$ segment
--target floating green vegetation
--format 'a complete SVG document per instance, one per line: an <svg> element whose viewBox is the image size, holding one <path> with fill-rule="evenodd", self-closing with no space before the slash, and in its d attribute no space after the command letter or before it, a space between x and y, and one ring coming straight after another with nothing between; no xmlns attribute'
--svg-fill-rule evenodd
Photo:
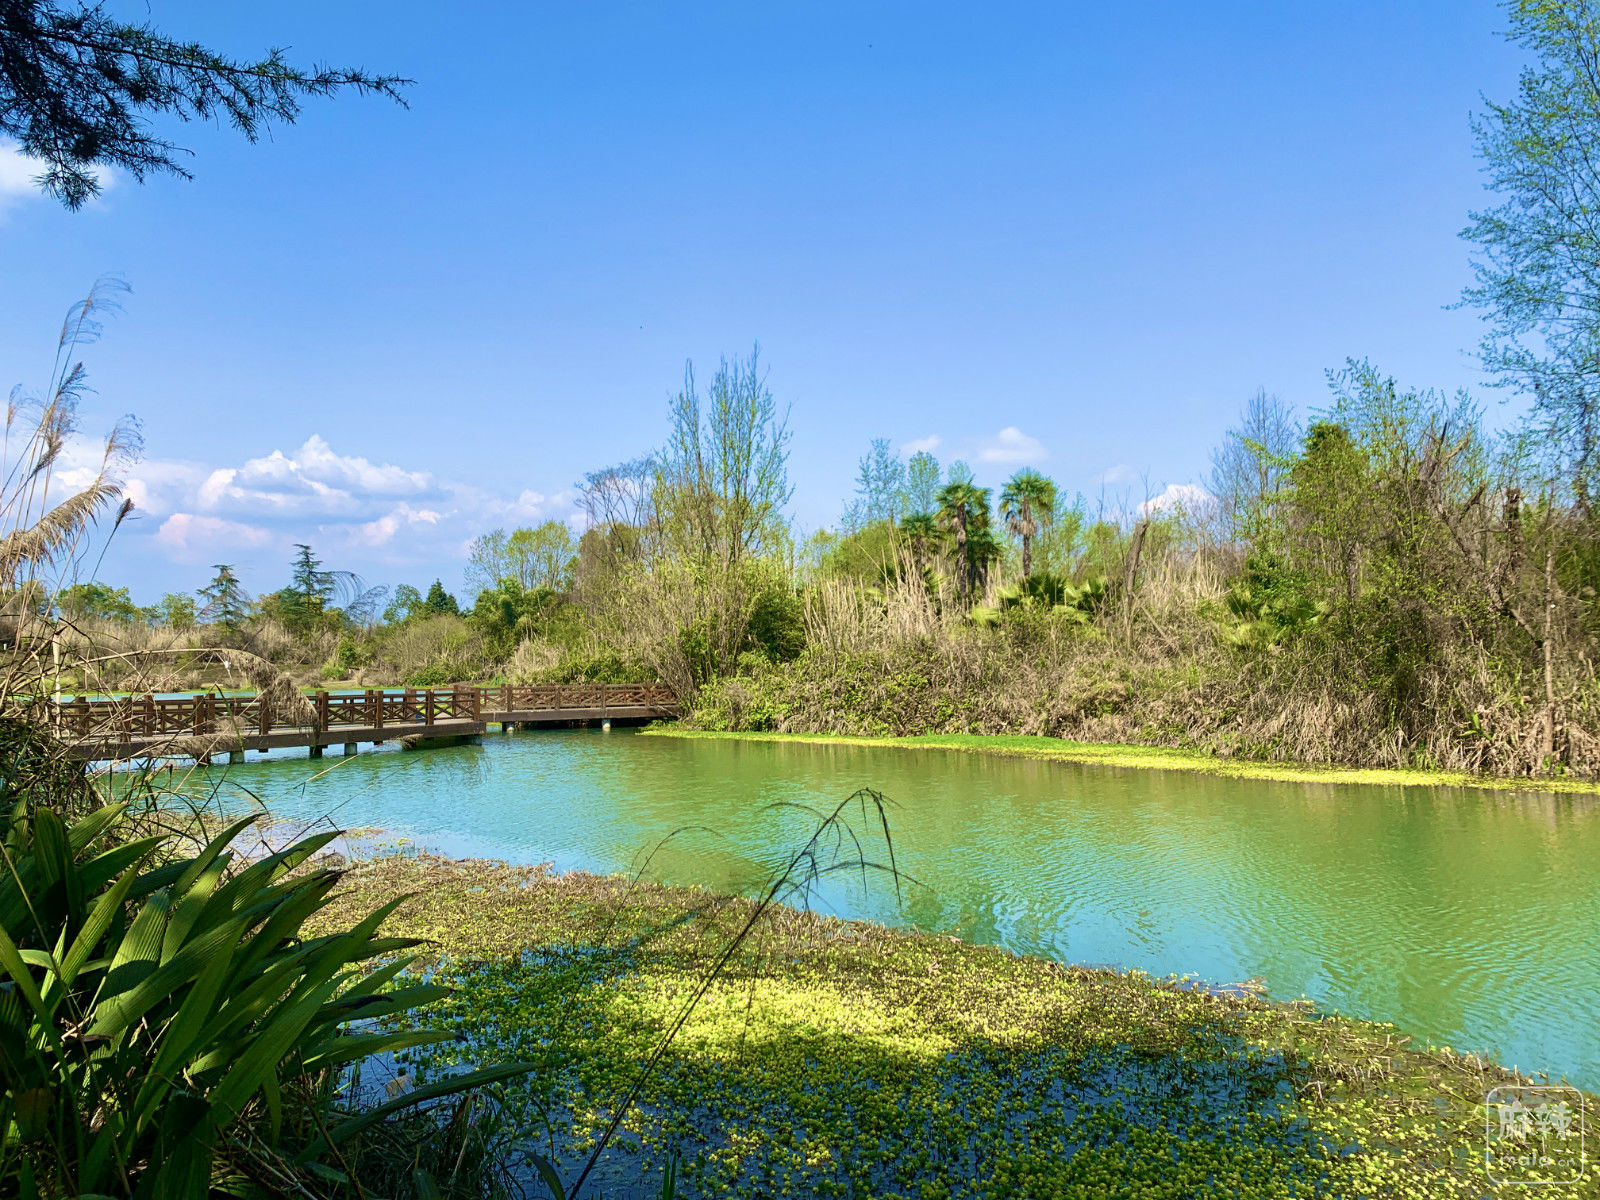
<svg viewBox="0 0 1600 1200"><path fill-rule="evenodd" d="M1442 787L1589 794L1600 794L1600 782L1562 777L1513 778L1422 770L1368 769L1220 758L1212 755L1162 747L1074 742L1040 736L940 734L898 737L699 731L658 723L638 732L652 736L929 750L944 750L1143 770L1182 770L1232 778L1300 783Z"/></svg>
<svg viewBox="0 0 1600 1200"><path fill-rule="evenodd" d="M1514 1076L1475 1057L1413 1046L1393 1028L1124 973L1071 968L949 938L827 918L773 907L701 999L638 1094L602 1164L600 1195L678 1158L683 1191L704 1197L851 1196L929 1200L948 1197L1481 1197L1485 1192L1483 1095ZM332 927L408 892L389 929L436 942L435 972L458 990L440 1015L460 1032L451 1053L417 1063L418 1075L506 1058L540 1062L544 1068L507 1099L541 1152L563 1166L569 1181L652 1053L753 909L750 902L646 883L417 855L356 864L336 905L321 917ZM1540 1189L1548 1197L1593 1196L1594 1177Z"/></svg>

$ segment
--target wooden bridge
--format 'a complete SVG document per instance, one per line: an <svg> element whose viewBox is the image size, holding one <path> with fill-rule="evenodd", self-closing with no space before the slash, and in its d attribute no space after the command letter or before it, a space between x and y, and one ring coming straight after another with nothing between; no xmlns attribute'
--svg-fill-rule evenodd
<svg viewBox="0 0 1600 1200"><path fill-rule="evenodd" d="M319 691L299 702L274 703L261 695L203 693L174 697L140 696L102 700L76 699L56 706L56 732L77 759L94 760L187 756L206 761L219 752L242 759L245 752L305 746L318 758L329 745L342 745L346 754L355 752L359 744L399 740L406 748L453 743L483 735L490 724L509 729L600 722L639 722L678 716L676 695L665 684L649 683L383 689L348 692Z"/></svg>

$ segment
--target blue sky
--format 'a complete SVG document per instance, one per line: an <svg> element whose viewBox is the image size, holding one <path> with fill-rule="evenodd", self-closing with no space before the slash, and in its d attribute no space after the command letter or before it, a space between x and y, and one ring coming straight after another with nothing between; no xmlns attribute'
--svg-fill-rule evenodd
<svg viewBox="0 0 1600 1200"><path fill-rule="evenodd" d="M162 127L193 154L194 180L112 178L102 201L73 215L30 193L26 167L0 151L0 357L5 385L43 386L63 311L105 272L134 289L86 360L96 392L84 410L91 433L132 412L143 422L146 459L130 473L140 515L116 536L100 574L144 600L204 583L211 562L234 561L255 591L282 585L293 541L376 583L459 584L465 544L484 529L572 513L571 487L584 471L648 451L664 438L667 400L691 357L701 374L759 340L777 398L792 405L794 514L803 532L835 522L871 437L968 460L986 485L1030 464L1094 498L1203 482L1210 451L1249 394L1262 385L1307 409L1325 403L1324 371L1355 355L1413 385L1479 390L1476 314L1447 308L1468 278L1465 213L1485 200L1467 121L1481 94L1508 96L1519 62L1486 0L1397 3L887 4L508 4L449 11L434 3L220 5L153 0L111 7L243 56L279 44L295 57L410 75L410 110L356 96L307 103L301 121L255 146L208 126ZM1501 395L1480 392L1501 421Z"/></svg>

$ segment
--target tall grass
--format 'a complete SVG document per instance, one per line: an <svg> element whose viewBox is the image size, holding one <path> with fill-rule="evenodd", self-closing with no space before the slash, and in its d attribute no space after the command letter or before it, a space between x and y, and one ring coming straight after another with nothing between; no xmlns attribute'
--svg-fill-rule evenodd
<svg viewBox="0 0 1600 1200"><path fill-rule="evenodd" d="M1233 638L1241 623L1227 605L1235 572L1225 551L1167 551L1146 560L1126 622L1114 611L1089 624L1037 607L1014 607L988 628L933 600L919 580L881 585L841 579L822 580L806 595L807 648L793 663L754 662L702 692L690 721L702 727L852 734L1022 733L1085 741L1161 745L1254 759L1527 775L1547 770L1538 678L1482 648L1453 641L1414 670L1416 696L1404 717L1340 642L1343 630L1322 624L1283 644L1239 646ZM1600 776L1600 698L1591 673L1570 675L1563 694L1567 748L1563 771ZM986 602L995 603L998 584L991 582Z"/></svg>

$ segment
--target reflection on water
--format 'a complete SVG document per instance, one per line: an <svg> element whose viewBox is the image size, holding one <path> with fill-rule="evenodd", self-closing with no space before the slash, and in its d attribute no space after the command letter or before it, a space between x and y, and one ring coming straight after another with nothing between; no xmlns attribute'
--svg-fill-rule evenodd
<svg viewBox="0 0 1600 1200"><path fill-rule="evenodd" d="M810 833L815 821L794 804L824 810L862 786L888 795L897 862L915 880L898 906L887 883L835 875L818 889L814 905L844 914L913 925L1071 962L1120 965L1223 982L1262 977L1277 998L1307 996L1324 1006L1395 1022L1407 1032L1600 1089L1600 806L1592 797L1248 782L1175 772L1127 771L942 752L650 738L618 730L490 735L481 746L409 754L391 751L313 762L303 757L210 771L207 778L257 795L283 817L383 828L442 852L609 872L645 869L654 878L727 890L756 890Z"/></svg>

